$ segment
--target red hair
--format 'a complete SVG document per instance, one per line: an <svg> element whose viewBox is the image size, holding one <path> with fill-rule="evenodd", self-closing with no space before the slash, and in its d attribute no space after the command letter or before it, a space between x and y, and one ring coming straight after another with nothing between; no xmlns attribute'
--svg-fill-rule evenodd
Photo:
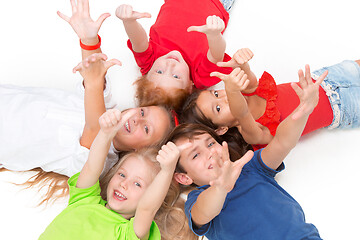
<svg viewBox="0 0 360 240"><path fill-rule="evenodd" d="M176 110L180 108L186 99L190 94L187 89L174 89L170 91L165 90L159 87L155 87L153 82L149 81L146 74L137 79L134 83L136 86L136 93L135 95L138 101L138 106L143 107L155 105L166 105L171 107Z"/></svg>

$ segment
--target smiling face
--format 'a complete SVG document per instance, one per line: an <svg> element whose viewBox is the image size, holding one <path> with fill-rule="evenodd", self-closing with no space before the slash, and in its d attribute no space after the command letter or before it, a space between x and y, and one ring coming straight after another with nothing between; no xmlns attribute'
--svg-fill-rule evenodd
<svg viewBox="0 0 360 240"><path fill-rule="evenodd" d="M213 90L209 91L207 90L201 92L197 100L196 99L196 103L201 112L216 125L220 127L233 127L237 125L237 121L231 113L228 101L225 90Z"/></svg>
<svg viewBox="0 0 360 240"><path fill-rule="evenodd" d="M194 182L197 186L208 185L210 181L214 179L214 170L211 161L212 158L221 156L222 147L212 136L206 133L199 135L195 136L191 139L187 138L180 138L174 142L178 146L179 146L188 142L192 143L191 147L181 151L179 162L180 166L185 170L186 174L192 181L192 182L185 183L186 186ZM184 184L185 182L180 182L180 183ZM175 174L181 174L180 172ZM178 177L174 178L178 180Z"/></svg>
<svg viewBox="0 0 360 240"><path fill-rule="evenodd" d="M183 89L191 91L192 87L192 82L190 78L190 73L189 68L187 64L183 58L180 52L176 51L172 51L167 54L163 56L156 59L153 65L149 71L147 77L150 81L154 83L156 87L164 88L162 89L166 90L179 89Z"/></svg>
<svg viewBox="0 0 360 240"><path fill-rule="evenodd" d="M129 156L120 166L118 170L115 174L111 179L108 185L107 190L107 201L106 207L121 214L124 218L129 219L134 216L139 201L142 196L155 177L154 170L154 163L139 157L135 156Z"/></svg>
<svg viewBox="0 0 360 240"><path fill-rule="evenodd" d="M168 114L164 108L157 106L151 106L149 107L136 108L135 114L131 115L117 133L113 141L114 147L118 150L130 150L139 149L143 147L148 146L154 145L160 142L165 136L167 134L170 127L170 119Z"/></svg>

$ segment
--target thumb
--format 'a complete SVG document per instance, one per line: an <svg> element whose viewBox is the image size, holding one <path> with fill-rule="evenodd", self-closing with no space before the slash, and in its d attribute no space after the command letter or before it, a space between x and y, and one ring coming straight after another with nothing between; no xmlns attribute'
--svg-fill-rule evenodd
<svg viewBox="0 0 360 240"><path fill-rule="evenodd" d="M202 25L204 26L190 26L187 30L187 32L191 32L193 31L200 32L204 32L205 30L206 25Z"/></svg>
<svg viewBox="0 0 360 240"><path fill-rule="evenodd" d="M125 124L125 123L129 118L137 113L137 109L133 108L132 108L130 109L129 109L125 111L124 110L121 114L121 118L118 124L118 126L121 126Z"/></svg>
<svg viewBox="0 0 360 240"><path fill-rule="evenodd" d="M190 142L188 142L183 144L179 146L176 147L178 148L180 152L192 146L192 143Z"/></svg>
<svg viewBox="0 0 360 240"><path fill-rule="evenodd" d="M121 66L122 65L121 61L120 61L117 59L112 59L108 61L107 61L105 65L105 69L107 70L111 67L115 65Z"/></svg>
<svg viewBox="0 0 360 240"><path fill-rule="evenodd" d="M73 73L77 73L76 72L81 70L82 68L82 62L81 62L77 64L78 65L74 67L72 71Z"/></svg>
<svg viewBox="0 0 360 240"><path fill-rule="evenodd" d="M96 23L99 25L97 26L101 26L103 22L104 22L106 18L110 17L112 15L109 13L104 13L100 15L100 16L96 21Z"/></svg>
<svg viewBox="0 0 360 240"><path fill-rule="evenodd" d="M226 80L227 75L219 72L212 72L211 71L210 76L215 77L217 77L224 81Z"/></svg>
<svg viewBox="0 0 360 240"><path fill-rule="evenodd" d="M231 67L233 68L238 66L235 60L233 59L230 60L226 62L217 62L217 63L216 65L220 67Z"/></svg>
<svg viewBox="0 0 360 240"><path fill-rule="evenodd" d="M238 168L242 169L245 164L249 162L252 158L254 154L254 152L250 150L248 151L247 151L245 155L239 159L234 162L234 166L235 164L236 168Z"/></svg>
<svg viewBox="0 0 360 240"><path fill-rule="evenodd" d="M133 11L133 17L137 19L146 18L151 18L151 14L147 12L141 12Z"/></svg>

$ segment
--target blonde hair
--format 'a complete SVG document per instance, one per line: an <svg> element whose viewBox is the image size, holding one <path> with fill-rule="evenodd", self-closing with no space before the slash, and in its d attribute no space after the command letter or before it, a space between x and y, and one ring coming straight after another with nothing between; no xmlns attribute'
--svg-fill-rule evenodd
<svg viewBox="0 0 360 240"><path fill-rule="evenodd" d="M158 211L154 219L158 226L161 233L161 239L166 240L196 240L200 238L192 232L189 226L187 218L184 211L185 199L181 197L181 193L188 192L188 188L181 186L173 179L172 181L166 197L161 207Z"/></svg>
<svg viewBox="0 0 360 240"><path fill-rule="evenodd" d="M178 111L188 96L190 95L188 89L175 89L170 92L163 89L159 87L155 87L154 83L149 80L146 75L143 75L137 79L134 83L136 86L136 92L135 96L138 101L138 106L143 107L154 105L166 105L171 107Z"/></svg>
<svg viewBox="0 0 360 240"><path fill-rule="evenodd" d="M185 200L179 195L188 189L182 187L173 179L165 199L155 216L154 220L158 225L161 235L161 239L166 240L196 240L199 238L190 230L184 210L184 206ZM69 193L69 188L67 182L69 177L53 172L46 172L40 168L38 168L31 170L38 172L23 184L16 184L19 185L26 185L26 189L40 185L40 189L46 186L49 186L48 190L38 205L55 201L62 197L66 197ZM158 148L151 147L153 148L146 148L136 151L124 153L117 163L100 179L101 197L106 201L106 189L111 179L118 170L122 163L132 156L137 157L152 164L154 172L154 177L160 170L160 166L156 159ZM0 172L8 170L6 169L0 169Z"/></svg>
<svg viewBox="0 0 360 240"><path fill-rule="evenodd" d="M160 166L156 159L158 148L150 147L148 148L144 148L137 151L128 152L124 154L112 168L100 179L101 196L104 200L108 200L107 199L106 193L108 185L111 179L116 173L120 167L127 159L131 157L135 157L152 164L154 176L161 170Z"/></svg>
<svg viewBox="0 0 360 240"><path fill-rule="evenodd" d="M13 183L18 186L24 186L26 190L29 188L38 187L40 191L42 189L48 185L47 191L40 197L40 201L37 206L44 204L46 205L54 202L58 199L68 196L69 192L69 188L67 182L69 177L58 173L52 172L47 172L40 168L34 168L34 169L26 171L35 172L35 174L29 178L26 182L19 184ZM0 172L5 171L12 171L7 169L3 168L0 171ZM24 170L20 172L25 172Z"/></svg>

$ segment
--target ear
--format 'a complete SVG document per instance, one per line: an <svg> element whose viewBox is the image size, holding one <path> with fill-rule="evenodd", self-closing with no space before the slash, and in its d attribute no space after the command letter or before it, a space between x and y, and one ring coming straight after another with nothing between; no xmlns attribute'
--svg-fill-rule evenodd
<svg viewBox="0 0 360 240"><path fill-rule="evenodd" d="M223 127L218 127L215 131L218 135L222 135L226 133L227 132L229 128L226 126L221 126Z"/></svg>
<svg viewBox="0 0 360 240"><path fill-rule="evenodd" d="M190 185L194 182L193 181L187 174L183 173L175 173L174 175L174 179L179 183L183 185Z"/></svg>

